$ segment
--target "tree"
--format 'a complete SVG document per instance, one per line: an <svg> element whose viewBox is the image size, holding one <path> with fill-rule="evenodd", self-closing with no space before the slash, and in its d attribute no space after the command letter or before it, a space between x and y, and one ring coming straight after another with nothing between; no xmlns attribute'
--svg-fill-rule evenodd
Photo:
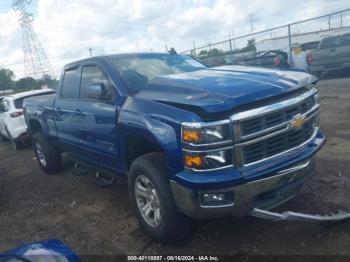
<svg viewBox="0 0 350 262"><path fill-rule="evenodd" d="M198 55L199 56L207 56L208 55L208 51L206 50L201 50Z"/></svg>
<svg viewBox="0 0 350 262"><path fill-rule="evenodd" d="M56 89L58 82L55 78L54 80L51 75L45 74L45 76L44 74L40 80L38 80L38 83L40 87L42 86L46 86L50 88Z"/></svg>
<svg viewBox="0 0 350 262"><path fill-rule="evenodd" d="M250 38L247 42L247 43L246 47L245 47L241 49L240 48L240 52L245 52L256 51L255 40L253 37L251 40Z"/></svg>
<svg viewBox="0 0 350 262"><path fill-rule="evenodd" d="M25 77L23 78L22 78L17 81L16 82L16 89L36 89L40 88L40 83L39 85L38 81L31 77Z"/></svg>
<svg viewBox="0 0 350 262"><path fill-rule="evenodd" d="M214 48L210 50L208 54L209 54L209 57L216 57L222 55L222 50L216 49L218 48Z"/></svg>
<svg viewBox="0 0 350 262"><path fill-rule="evenodd" d="M13 79L15 77L14 72L8 69L0 69L0 90L5 90L12 89L14 88L14 84Z"/></svg>

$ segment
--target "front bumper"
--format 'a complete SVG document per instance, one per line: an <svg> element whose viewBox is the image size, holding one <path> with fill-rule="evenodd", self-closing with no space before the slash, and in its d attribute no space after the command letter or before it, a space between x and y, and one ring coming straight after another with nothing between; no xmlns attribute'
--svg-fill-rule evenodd
<svg viewBox="0 0 350 262"><path fill-rule="evenodd" d="M311 179L314 174L314 160L311 158L303 162L283 170L279 171L270 177L250 182L240 185L222 189L208 190L194 190L183 186L173 181L171 183L171 187L175 201L181 212L191 217L198 218L209 218L230 216L237 217L241 217L247 215L255 208L270 209L289 200L297 194L307 182ZM225 203L225 205L207 206L203 204L202 196L209 193L224 193L232 196L232 203Z"/></svg>

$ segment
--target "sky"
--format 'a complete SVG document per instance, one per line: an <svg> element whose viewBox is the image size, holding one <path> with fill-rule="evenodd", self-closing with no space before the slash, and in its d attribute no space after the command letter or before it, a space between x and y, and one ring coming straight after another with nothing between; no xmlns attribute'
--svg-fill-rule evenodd
<svg viewBox="0 0 350 262"><path fill-rule="evenodd" d="M191 49L194 41L196 47L227 39L232 32L237 36L248 34L257 31L286 24L345 9L350 8L349 0L248 0L119 0L33 0L28 9L34 16L33 27L49 58L51 64L57 77L65 63L90 56L89 47L94 55L143 51L165 51L166 47L174 47L178 51ZM12 0L1 0L0 5L0 67L8 68L14 71L17 79L24 76L24 72L21 29L18 23L18 12L11 9ZM253 29L248 21L252 14ZM324 20L321 24L315 27L320 28L326 24ZM299 27L297 31L303 30L303 26Z"/></svg>

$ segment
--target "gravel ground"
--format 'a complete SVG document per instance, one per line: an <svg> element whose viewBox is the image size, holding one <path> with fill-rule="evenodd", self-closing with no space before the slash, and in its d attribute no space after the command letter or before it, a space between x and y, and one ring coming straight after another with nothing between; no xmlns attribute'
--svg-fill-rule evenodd
<svg viewBox="0 0 350 262"><path fill-rule="evenodd" d="M47 176L42 172L37 164L32 150L28 148L16 153L9 143L2 143L0 149L0 252L25 243L52 238L61 239L80 255L89 254L201 254L221 255L226 254L261 255L316 255L350 255L350 221L334 225L285 222L276 223L248 217L240 220L224 219L204 222L183 242L173 246L162 246L151 241L139 228L136 220L130 210L126 186L122 184L117 184L107 188L97 187L93 182L93 176L75 176L68 170L59 175ZM320 81L319 86L321 105L321 126L328 136L328 142L316 157L317 173L312 182L295 198L278 209L285 210L303 211L313 213L328 213L340 209L350 211L350 77L333 79L328 77Z"/></svg>

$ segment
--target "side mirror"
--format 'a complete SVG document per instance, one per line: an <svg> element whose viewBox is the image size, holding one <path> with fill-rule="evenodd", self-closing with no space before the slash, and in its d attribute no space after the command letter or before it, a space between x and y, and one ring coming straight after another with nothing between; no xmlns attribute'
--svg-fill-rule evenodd
<svg viewBox="0 0 350 262"><path fill-rule="evenodd" d="M99 99L103 96L105 88L104 84L102 83L95 83L87 86L87 94L88 98L95 99Z"/></svg>

